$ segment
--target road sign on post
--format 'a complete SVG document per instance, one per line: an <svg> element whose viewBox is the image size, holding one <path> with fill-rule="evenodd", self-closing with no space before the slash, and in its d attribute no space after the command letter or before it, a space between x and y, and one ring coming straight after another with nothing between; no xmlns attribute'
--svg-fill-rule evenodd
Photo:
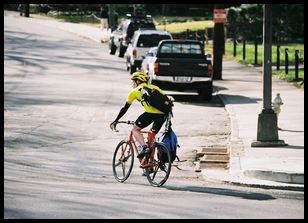
<svg viewBox="0 0 308 223"><path fill-rule="evenodd" d="M214 19L215 25L214 23L214 28L213 49L213 79L216 80L221 80L222 78L222 64L224 49L225 42L224 39L224 26L223 21L225 21L226 15L226 10L222 8L225 7L221 4L217 4L213 7L215 7L214 12ZM215 21L219 21L217 22L215 22Z"/></svg>
<svg viewBox="0 0 308 223"><path fill-rule="evenodd" d="M227 11L224 9L214 9L214 23L225 23L227 18Z"/></svg>

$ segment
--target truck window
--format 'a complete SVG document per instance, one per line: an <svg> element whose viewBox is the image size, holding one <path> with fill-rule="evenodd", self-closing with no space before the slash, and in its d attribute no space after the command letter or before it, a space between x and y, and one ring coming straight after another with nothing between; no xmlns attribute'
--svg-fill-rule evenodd
<svg viewBox="0 0 308 223"><path fill-rule="evenodd" d="M164 43L161 48L160 51L160 53L171 54L202 54L202 49L200 44L194 43Z"/></svg>

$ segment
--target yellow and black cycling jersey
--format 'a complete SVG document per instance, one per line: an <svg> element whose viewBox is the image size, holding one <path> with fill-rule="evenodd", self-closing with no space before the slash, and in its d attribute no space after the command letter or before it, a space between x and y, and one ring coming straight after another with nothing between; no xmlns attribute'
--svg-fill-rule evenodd
<svg viewBox="0 0 308 223"><path fill-rule="evenodd" d="M139 87L134 88L131 92L129 92L127 99L127 103L132 104L135 99L136 99L141 102L142 106L144 107L146 112L149 113L159 114L163 114L165 113L161 111L152 106L147 104L146 102L142 100L142 93L140 90L141 88L145 86L151 89L153 89L153 88L157 90L161 93L163 93L163 91L158 87L154 85L143 83L138 86Z"/></svg>

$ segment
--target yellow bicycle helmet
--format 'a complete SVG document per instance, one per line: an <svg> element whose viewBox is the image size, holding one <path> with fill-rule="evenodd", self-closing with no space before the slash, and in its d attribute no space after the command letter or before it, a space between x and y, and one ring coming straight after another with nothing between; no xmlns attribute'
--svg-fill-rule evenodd
<svg viewBox="0 0 308 223"><path fill-rule="evenodd" d="M136 71L138 72L134 72L131 76L131 80L138 80L142 82L148 82L149 78L150 77L146 74L140 71Z"/></svg>

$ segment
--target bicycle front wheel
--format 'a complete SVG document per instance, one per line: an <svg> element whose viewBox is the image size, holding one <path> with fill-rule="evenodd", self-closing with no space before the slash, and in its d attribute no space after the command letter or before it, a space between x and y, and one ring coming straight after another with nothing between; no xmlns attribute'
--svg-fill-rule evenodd
<svg viewBox="0 0 308 223"><path fill-rule="evenodd" d="M154 159L151 161L154 165L155 166L146 168L146 172L147 178L149 182L152 186L159 187L163 185L167 180L171 171L171 157L169 151L165 145L166 144L160 143L155 143L154 148L155 153L154 155Z"/></svg>
<svg viewBox="0 0 308 223"><path fill-rule="evenodd" d="M113 174L116 180L120 182L123 182L129 177L133 167L134 159L134 153L133 148L131 143L124 140L122 140L117 146L114 153L112 167L113 165Z"/></svg>

